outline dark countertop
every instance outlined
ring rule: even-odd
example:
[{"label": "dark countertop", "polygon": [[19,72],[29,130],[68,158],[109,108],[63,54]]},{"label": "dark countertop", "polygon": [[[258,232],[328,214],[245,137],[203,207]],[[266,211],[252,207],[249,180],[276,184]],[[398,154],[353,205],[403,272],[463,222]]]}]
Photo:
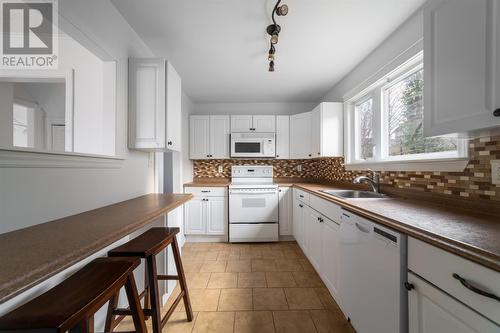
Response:
[{"label": "dark countertop", "polygon": [[[495,212],[482,209],[466,209],[461,206],[447,202],[441,203],[437,200],[433,201],[395,195],[382,199],[340,199],[319,191],[321,190],[354,188],[354,185],[344,184],[330,184],[306,181],[295,179],[280,178],[275,180],[275,184],[282,186],[292,186],[309,192],[340,205],[345,209],[423,241],[500,272],[500,217]],[[210,182],[201,179],[184,186],[212,186]],[[218,179],[218,186],[228,186],[231,179]]]},{"label": "dark countertop", "polygon": [[468,210],[432,202],[399,197],[392,197],[380,199],[340,199],[319,191],[330,189],[345,189],[345,187],[340,187],[315,183],[295,183],[293,186],[340,205],[345,209],[374,221],[458,255],[500,272],[500,220],[498,216]]},{"label": "dark countertop", "polygon": [[67,217],[45,223],[6,233],[0,235],[0,304],[71,266],[111,244],[141,228],[191,199],[192,194],[149,194],[143,196]]}]

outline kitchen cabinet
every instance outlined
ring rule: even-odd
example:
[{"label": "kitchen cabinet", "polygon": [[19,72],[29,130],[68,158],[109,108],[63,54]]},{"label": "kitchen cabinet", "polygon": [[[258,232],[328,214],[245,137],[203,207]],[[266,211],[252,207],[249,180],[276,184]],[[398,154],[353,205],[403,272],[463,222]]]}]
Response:
[{"label": "kitchen cabinet", "polygon": [[306,204],[298,199],[294,195],[293,204],[293,234],[295,239],[300,247],[304,250],[305,248],[305,236],[304,223],[306,216]]},{"label": "kitchen cabinet", "polygon": [[231,118],[231,132],[267,132],[276,133],[276,127],[275,123],[277,118],[273,115],[232,115]]},{"label": "kitchen cabinet", "polygon": [[306,159],[312,157],[311,150],[312,143],[311,142],[311,122],[312,112],[306,112],[300,114],[292,115],[290,118],[290,158],[295,159]]},{"label": "kitchen cabinet", "polygon": [[276,159],[290,159],[290,116],[278,115],[276,118]]},{"label": "kitchen cabinet", "polygon": [[461,332],[466,332],[489,333],[498,332],[499,327],[478,313],[427,282],[411,272],[408,275],[408,281],[411,285],[412,290],[409,293],[408,299],[409,315],[409,333]]},{"label": "kitchen cabinet", "polygon": [[339,244],[339,224],[331,219],[325,218],[323,228],[321,235],[321,269],[323,281],[333,297],[336,299],[337,303],[340,303],[340,299],[338,294],[339,286],[339,273],[340,267]]},{"label": "kitchen cabinet", "polygon": [[311,153],[312,157],[328,157],[343,156],[343,103],[321,103],[311,112]]},{"label": "kitchen cabinet", "polygon": [[222,159],[229,158],[229,143],[230,131],[229,116],[221,115],[213,115],[209,116],[199,115],[190,116],[190,140],[189,144],[190,150],[190,159],[208,159],[212,158],[217,159]]},{"label": "kitchen cabinet", "polygon": [[129,148],[150,151],[181,151],[181,101],[182,93],[181,78],[171,64],[162,58],[130,58],[129,64]]},{"label": "kitchen cabinet", "polygon": [[500,126],[500,92],[498,88],[500,83],[500,6],[497,0],[432,0],[427,2],[424,8],[424,77],[426,78],[424,88],[424,135],[431,136],[459,133],[470,137],[488,134],[492,127]]},{"label": "kitchen cabinet", "polygon": [[[437,306],[442,302],[450,304],[447,300],[437,294],[442,293],[449,295],[459,303],[464,304],[475,312],[500,326],[500,302],[493,298],[481,294],[466,287],[463,283],[469,284],[498,297],[500,293],[500,273],[485,267],[416,239],[409,237],[408,244],[408,269],[411,274],[415,275],[431,284],[437,291],[432,291],[425,286],[417,287],[420,282],[415,280],[413,276],[409,274],[409,283],[413,285],[408,292],[409,297],[422,306],[428,306],[425,311]],[[430,320],[437,325],[439,323],[446,325],[445,318],[453,321],[449,312],[453,313],[453,309],[460,307],[451,305],[445,307],[441,313],[434,313],[437,317],[429,316]],[[424,309],[412,307],[409,314],[411,320],[417,325],[421,325],[422,316],[431,315],[425,312],[419,313]],[[432,332],[423,325],[420,332]],[[421,295],[411,295],[416,293]],[[467,321],[462,322],[467,325]]]},{"label": "kitchen cabinet", "polygon": [[194,194],[194,198],[184,205],[184,220],[185,226],[184,231],[186,235],[228,235],[228,200],[226,188],[214,188],[209,187],[203,188],[193,187],[185,188],[185,192]]},{"label": "kitchen cabinet", "polygon": [[313,266],[318,272],[321,271],[322,265],[321,266],[322,246],[321,247],[323,235],[322,232],[324,220],[323,216],[316,211],[312,209],[307,210],[308,213],[305,228],[304,228],[306,240],[306,250],[308,254],[308,258]]},{"label": "kitchen cabinet", "polygon": [[279,221],[279,232],[280,236],[291,236],[293,233],[292,207],[293,202],[292,201],[292,191],[291,187],[279,187],[279,203],[278,207]]}]

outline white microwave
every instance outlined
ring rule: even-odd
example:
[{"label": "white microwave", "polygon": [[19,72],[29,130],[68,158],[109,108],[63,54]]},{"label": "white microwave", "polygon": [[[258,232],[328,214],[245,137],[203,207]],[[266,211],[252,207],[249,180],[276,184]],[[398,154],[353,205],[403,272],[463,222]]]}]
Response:
[{"label": "white microwave", "polygon": [[250,157],[254,158],[265,157],[275,157],[275,133],[231,133],[231,157]]}]

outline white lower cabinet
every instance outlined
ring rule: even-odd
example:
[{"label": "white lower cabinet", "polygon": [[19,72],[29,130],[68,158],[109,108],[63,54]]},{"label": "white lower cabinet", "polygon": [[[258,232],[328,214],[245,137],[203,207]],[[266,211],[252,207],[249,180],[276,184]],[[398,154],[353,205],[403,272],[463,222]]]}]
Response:
[{"label": "white lower cabinet", "polygon": [[279,236],[289,236],[293,234],[292,206],[292,191],[290,187],[279,187],[279,205],[278,209],[279,215]]},{"label": "white lower cabinet", "polygon": [[322,267],[321,271],[323,281],[334,298],[339,303],[338,287],[340,262],[339,249],[339,224],[329,219],[325,219],[321,233],[321,259]]},{"label": "white lower cabinet", "polygon": [[500,327],[496,325],[478,313],[422,279],[410,272],[408,275],[408,281],[413,287],[408,296],[409,310],[409,333],[474,333],[500,332]]},{"label": "white lower cabinet", "polygon": [[307,245],[306,250],[308,253],[308,257],[311,263],[315,269],[319,272],[322,268],[321,261],[322,249],[321,245],[323,236],[322,232],[323,226],[322,222],[324,219],[321,214],[316,211],[312,209],[307,210],[308,213],[306,223],[305,231],[306,243]]},{"label": "white lower cabinet", "polygon": [[293,205],[293,233],[294,237],[298,244],[302,249],[305,253],[305,235],[304,224],[306,216],[306,211],[307,211],[305,203],[301,201],[294,194]]},{"label": "white lower cabinet", "polygon": [[228,235],[228,199],[225,189],[215,188],[186,188],[185,192],[194,194],[194,198],[184,205],[184,233],[187,235]]}]

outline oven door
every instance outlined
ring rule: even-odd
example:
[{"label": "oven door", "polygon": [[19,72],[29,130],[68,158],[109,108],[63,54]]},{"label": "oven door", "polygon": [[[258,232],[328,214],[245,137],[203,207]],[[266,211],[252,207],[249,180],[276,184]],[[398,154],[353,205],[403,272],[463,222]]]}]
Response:
[{"label": "oven door", "polygon": [[231,157],[262,157],[263,153],[263,145],[262,140],[254,139],[243,139],[239,138],[241,139],[236,139],[232,140],[231,145]]},{"label": "oven door", "polygon": [[229,189],[229,221],[231,224],[238,223],[278,223],[278,204],[279,198],[277,189],[257,189]]}]

